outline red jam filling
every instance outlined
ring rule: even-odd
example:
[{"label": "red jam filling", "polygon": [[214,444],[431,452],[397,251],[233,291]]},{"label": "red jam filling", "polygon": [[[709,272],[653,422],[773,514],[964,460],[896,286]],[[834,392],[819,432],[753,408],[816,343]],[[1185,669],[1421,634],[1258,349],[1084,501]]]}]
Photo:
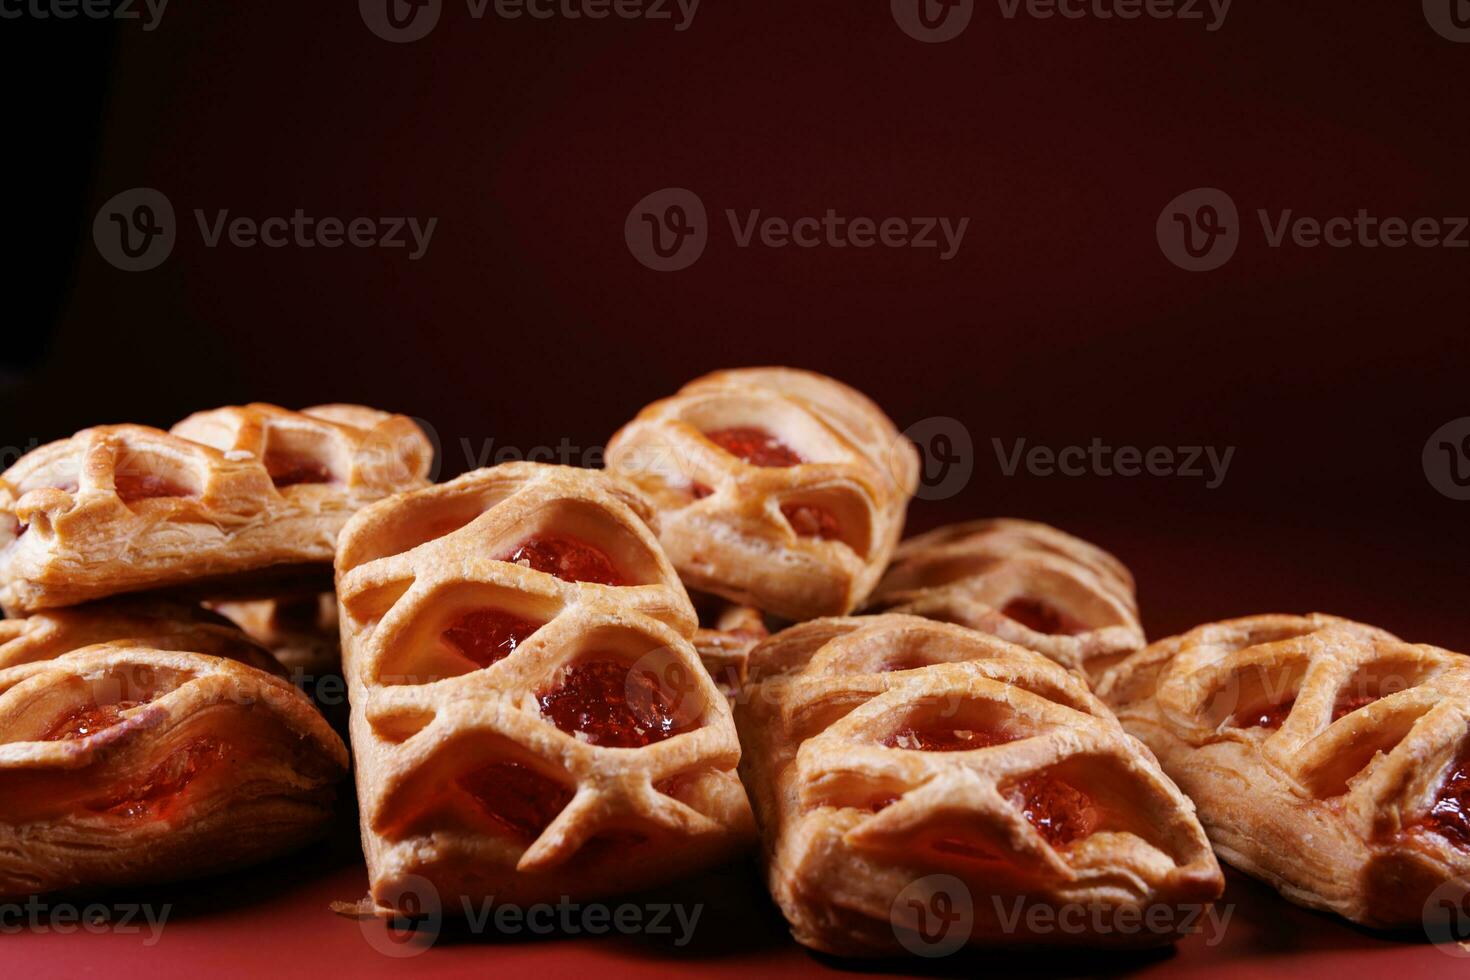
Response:
[{"label": "red jam filling", "polygon": [[1064,847],[1093,834],[1101,823],[1100,811],[1088,795],[1060,778],[1043,772],[1024,778],[1011,785],[1008,794],[1013,805],[1020,809],[1027,820],[1053,847]]},{"label": "red jam filling", "polygon": [[1470,746],[1461,750],[1454,761],[1429,811],[1419,824],[1444,838],[1457,847],[1464,848],[1470,847]]},{"label": "red jam filling", "polygon": [[619,586],[629,584],[606,553],[590,544],[571,537],[552,534],[533,535],[499,560],[523,565],[537,571],[553,575],[567,582],[586,582],[611,586]]},{"label": "red jam filling", "polygon": [[114,479],[114,488],[124,504],[146,499],[187,497],[192,495],[192,491],[166,478],[150,474],[116,473]]},{"label": "red jam filling", "polygon": [[1076,635],[1087,631],[1087,625],[1042,601],[1024,597],[1013,598],[1001,611],[1003,615],[1037,632],[1048,635]]},{"label": "red jam filling", "polygon": [[689,729],[676,720],[667,694],[647,672],[632,673],[624,663],[610,659],[588,659],[566,669],[560,686],[538,696],[542,714],[563,731],[580,735],[592,745],[623,748],[636,748],[667,739]]},{"label": "red jam filling", "polygon": [[887,736],[881,743],[887,747],[921,751],[967,751],[1005,744],[1016,740],[1017,736],[1003,731],[982,729],[930,728],[917,729],[910,726],[901,729]]},{"label": "red jam filling", "polygon": [[797,535],[803,537],[815,537],[824,540],[839,540],[841,536],[841,529],[835,517],[826,509],[810,504],[784,504],[781,509],[783,514]]},{"label": "red jam filling", "polygon": [[482,668],[491,666],[515,651],[522,642],[538,630],[544,623],[525,619],[501,610],[487,608],[474,610],[463,615],[442,632],[442,638],[462,655]]},{"label": "red jam filling", "polygon": [[141,784],[129,788],[122,793],[92,806],[94,810],[129,819],[166,817],[179,796],[197,776],[223,759],[225,755],[225,744],[212,737],[201,737],[178,749],[151,771]]},{"label": "red jam filling", "polygon": [[571,801],[575,793],[566,786],[516,762],[502,761],[485,766],[458,779],[459,786],[472,797],[485,815],[509,833],[527,842],[535,840]]},{"label": "red jam filling", "polygon": [[690,484],[689,490],[691,497],[695,500],[703,499],[713,494],[714,490],[706,484],[695,482]]},{"label": "red jam filling", "polygon": [[750,464],[761,467],[788,467],[803,463],[805,459],[766,430],[756,427],[732,427],[704,433],[706,437],[724,450]]},{"label": "red jam filling", "polygon": [[1332,720],[1335,721],[1347,715],[1380,699],[1379,695],[1372,693],[1344,693],[1340,693],[1334,707]]},{"label": "red jam filling", "polygon": [[136,707],[145,702],[131,701],[123,701],[112,704],[102,705],[91,703],[79,707],[56,722],[50,730],[42,737],[41,741],[58,741],[85,738],[115,726],[122,720],[122,712]]},{"label": "red jam filling", "polygon": [[271,449],[265,455],[264,464],[275,486],[281,488],[303,484],[319,484],[332,482],[333,477],[331,471],[319,461],[309,456],[292,453],[282,450]]}]

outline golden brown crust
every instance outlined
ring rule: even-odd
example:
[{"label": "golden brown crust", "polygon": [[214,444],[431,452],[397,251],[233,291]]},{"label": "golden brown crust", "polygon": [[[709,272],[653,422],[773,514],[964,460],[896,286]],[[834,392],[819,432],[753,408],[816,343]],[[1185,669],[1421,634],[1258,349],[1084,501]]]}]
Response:
[{"label": "golden brown crust", "polygon": [[[689,640],[697,626],[694,609],[644,519],[650,512],[637,492],[604,472],[513,462],[368,507],[345,528],[337,565],[345,673],[349,686],[364,841],[373,899],[385,911],[417,876],[430,880],[446,903],[493,894],[498,901],[528,903],[561,896],[586,897],[640,887],[716,862],[740,849],[753,834],[748,803],[735,771],[740,751],[728,704],[701,668]],[[543,716],[538,699],[565,682],[569,669],[594,656],[629,665],[629,678],[652,673],[660,687],[667,678],[681,729],[671,737],[637,748],[611,748],[568,733]],[[571,801],[546,815],[549,823],[517,839],[469,789],[477,774],[508,764],[559,787]],[[629,586],[568,581],[500,558],[540,535],[566,535],[608,554]],[[483,668],[456,653],[443,636],[468,613],[503,612],[542,624],[509,653]]]},{"label": "golden brown crust", "polygon": [[[967,940],[976,945],[1066,942],[1090,945],[1145,945],[1173,941],[1174,931],[1081,930],[1037,936],[1003,914],[1016,903],[1116,911],[1137,906],[1199,906],[1219,896],[1224,883],[1191,804],[1078,678],[1035,653],[970,630],[907,615],[815,620],[775,635],[751,652],[748,689],[736,709],[744,750],[741,772],[751,790],[765,845],[768,883],[800,943],[840,955],[874,955],[900,951],[900,931],[919,927],[901,895],[935,875],[954,875],[968,888],[973,924]],[[1022,812],[1014,793],[1018,780],[1054,778],[1083,789],[1106,816],[1093,832],[1055,846]],[[966,751],[925,751],[917,734],[931,726],[953,729],[955,735],[1004,729],[1010,740]],[[1184,928],[1183,916],[1171,918],[1171,929]]]},{"label": "golden brown crust", "polygon": [[337,533],[350,515],[365,504],[401,490],[423,486],[433,451],[422,431],[408,419],[359,407],[332,406],[295,413],[261,403],[194,414],[168,432],[137,425],[98,426],[29,453],[0,477],[0,604],[11,616],[140,590],[278,580],[303,567],[330,567]]},{"label": "golden brown crust", "polygon": [[281,665],[260,645],[227,620],[194,604],[161,599],[127,597],[37,613],[24,619],[0,620],[0,669],[56,658],[84,647],[116,641],[129,641],[152,649],[188,652],[228,658],[269,673],[281,674]]},{"label": "golden brown crust", "polygon": [[[347,748],[296,689],[281,679],[224,658],[157,650],[125,642],[108,644],[0,671],[0,896],[11,897],[73,887],[92,888],[194,877],[263,860],[303,844],[323,831],[331,813],[332,787],[346,774]],[[78,712],[93,712],[90,722],[79,723]]]},{"label": "golden brown crust", "polygon": [[[659,508],[660,540],[687,585],[794,620],[849,612],[861,602],[877,580],[901,534],[907,504],[918,484],[918,453],[869,398],[827,377],[783,367],[719,371],[690,383],[673,396],[650,405],[614,436],[608,447],[607,468],[635,482]],[[768,431],[804,460],[789,466],[754,466],[719,447],[705,433],[742,426]],[[800,533],[782,508],[819,507],[832,521],[821,533]],[[694,488],[709,493],[696,500]]]},{"label": "golden brown crust", "polygon": [[696,602],[701,624],[691,640],[702,664],[722,693],[732,700],[737,697],[745,682],[747,658],[754,646],[770,635],[763,614],[753,607],[735,604],[713,596],[691,596]]},{"label": "golden brown crust", "polygon": [[243,631],[255,642],[267,649],[286,670],[304,679],[316,679],[341,671],[340,634],[335,594],[327,592],[280,596],[264,599],[209,602],[208,606]]},{"label": "golden brown crust", "polygon": [[[1094,680],[1108,667],[1141,648],[1146,641],[1138,614],[1132,575],[1118,559],[1094,545],[1043,524],[1012,519],[988,519],[944,527],[902,542],[868,603],[868,611],[917,615],[982,631],[1034,650]],[[1015,603],[1044,611],[1041,618],[1056,617],[1056,626],[1026,622],[1007,614]]]},{"label": "golden brown crust", "polygon": [[1470,849],[1423,824],[1441,786],[1470,739],[1470,659],[1430,646],[1407,644],[1374,627],[1318,614],[1307,616],[1266,615],[1208,624],[1185,634],[1159,641],[1110,670],[1098,689],[1130,730],[1147,742],[1199,807],[1200,817],[1223,859],[1274,886],[1293,901],[1375,927],[1417,926],[1434,911],[1425,902],[1437,888],[1470,873]]}]

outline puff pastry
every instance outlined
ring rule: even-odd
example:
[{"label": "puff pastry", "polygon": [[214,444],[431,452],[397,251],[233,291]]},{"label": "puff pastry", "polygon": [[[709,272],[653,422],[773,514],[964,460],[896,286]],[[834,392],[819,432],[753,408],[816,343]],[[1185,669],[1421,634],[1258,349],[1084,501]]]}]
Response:
[{"label": "puff pastry", "polygon": [[129,592],[168,587],[237,585],[244,579],[255,585],[295,578],[304,568],[329,569],[338,531],[353,511],[392,493],[425,485],[433,450],[423,432],[409,419],[355,406],[325,406],[296,413],[257,403],[195,414],[166,432],[138,425],[98,426],[30,452],[0,477],[0,606],[13,616]]},{"label": "puff pastry", "polygon": [[0,896],[9,898],[73,887],[93,888],[193,877],[260,861],[292,849],[322,833],[330,816],[333,787],[347,771],[347,749],[302,695],[287,682],[229,659],[121,643],[101,644],[58,657],[0,670]]},{"label": "puff pastry", "polygon": [[352,703],[351,727],[372,900],[381,913],[400,907],[417,878],[432,882],[446,908],[482,896],[518,903],[593,896],[650,885],[725,858],[754,837],[749,805],[735,772],[740,749],[728,705],[700,665],[690,641],[698,623],[688,597],[646,522],[653,514],[637,491],[603,472],[516,462],[468,474],[448,483],[393,498],[362,510],[344,530],[337,566],[345,670]]},{"label": "puff pastry", "polygon": [[270,652],[281,665],[294,675],[309,679],[340,672],[340,636],[336,598],[332,592],[280,596],[264,599],[209,602],[209,607],[230,621]]},{"label": "puff pastry", "polygon": [[1374,927],[1417,926],[1440,909],[1425,906],[1431,894],[1470,873],[1470,659],[1438,648],[1404,643],[1380,629],[1316,613],[1309,616],[1266,615],[1210,624],[1154,644],[1111,670],[1099,689],[1128,728],[1149,744],[1194,802],[1221,858],[1278,888],[1287,899]]},{"label": "puff pastry", "polygon": [[[903,896],[910,887],[940,873],[958,878],[969,889],[972,944],[1148,945],[1169,942],[1223,889],[1223,878],[1190,803],[1078,677],[1033,652],[971,630],[908,615],[815,620],[787,630],[758,645],[750,657],[749,688],[735,711],[744,749],[742,768],[765,844],[768,883],[798,942],[839,955],[879,955],[901,950],[900,933],[927,927]],[[1007,918],[1018,902],[1031,906],[1087,908],[1089,926],[1040,934],[1028,915]],[[1147,929],[1107,928],[1113,917],[1152,907],[1175,911]]]},{"label": "puff pastry", "polygon": [[192,604],[161,599],[128,597],[38,613],[23,619],[0,620],[0,669],[51,659],[90,645],[124,640],[153,649],[180,651],[228,658],[277,676],[283,673],[281,666],[264,648],[223,617]]},{"label": "puff pastry", "polygon": [[651,497],[660,513],[660,540],[687,585],[793,620],[850,612],[859,605],[877,580],[901,534],[907,503],[918,485],[918,453],[870,399],[822,375],[785,368],[759,368],[717,372],[690,383],[674,396],[650,405],[612,438],[607,451],[607,468],[632,480]]},{"label": "puff pastry", "polygon": [[1143,647],[1145,638],[1138,614],[1132,575],[1118,559],[1100,548],[1044,524],[1010,519],[991,519],[949,526],[903,541],[868,604],[869,611],[912,614],[977,629],[1037,651],[1068,668],[1080,670],[1094,680],[1109,666]]},{"label": "puff pastry", "polygon": [[694,635],[692,642],[702,664],[720,690],[731,700],[737,697],[745,681],[747,660],[750,650],[770,634],[764,617],[755,607],[737,605],[710,595],[692,594],[691,598],[699,615],[700,627]]}]

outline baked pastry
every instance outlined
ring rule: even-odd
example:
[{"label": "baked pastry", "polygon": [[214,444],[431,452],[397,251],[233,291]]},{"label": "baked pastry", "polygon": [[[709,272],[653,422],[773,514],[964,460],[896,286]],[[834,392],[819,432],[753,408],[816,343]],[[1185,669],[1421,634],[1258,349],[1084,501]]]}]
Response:
[{"label": "baked pastry", "polygon": [[196,413],[166,432],[138,425],[98,426],[30,452],[0,477],[0,604],[11,617],[134,591],[189,586],[199,590],[243,585],[265,590],[309,570],[324,579],[332,561],[336,535],[347,518],[363,505],[398,491],[424,486],[433,451],[422,431],[409,419],[355,406],[325,406],[296,413],[263,404]]},{"label": "baked pastry", "polygon": [[1078,669],[1094,680],[1109,666],[1141,648],[1146,641],[1138,614],[1132,575],[1115,557],[1092,544],[1040,523],[995,518],[944,527],[903,542],[869,602],[868,611],[914,614],[990,633],[1039,652],[1070,669]]},{"label": "baked pastry", "polygon": [[755,607],[737,605],[717,597],[694,593],[692,597],[701,625],[691,640],[704,668],[727,698],[734,699],[744,684],[748,654],[755,644],[770,635],[764,617]]},{"label": "baked pastry", "polygon": [[870,399],[822,375],[785,368],[761,368],[717,372],[690,383],[674,396],[652,404],[613,437],[607,449],[607,468],[635,482],[653,501],[660,514],[660,541],[687,585],[793,620],[847,613],[859,605],[876,582],[901,534],[907,503],[918,485],[918,453]]},{"label": "baked pastry", "polygon": [[[1223,888],[1223,878],[1190,803],[1078,677],[1030,650],[967,629],[907,615],[814,620],[779,633],[751,651],[747,692],[735,708],[743,746],[742,775],[750,789],[765,846],[768,884],[799,942],[838,955],[877,955],[899,951],[936,926],[923,918],[926,902],[909,898],[942,875],[960,882],[945,892],[943,912],[969,929],[959,938],[976,945],[1076,944],[1138,946],[1169,942],[1188,929]],[[1057,927],[1077,907],[1090,910],[1068,929]]]},{"label": "baked pastry", "polygon": [[254,863],[294,849],[324,831],[331,813],[333,786],[346,774],[347,749],[300,693],[286,681],[228,659],[146,647],[126,642],[94,646],[50,660],[0,670],[0,897],[10,898],[67,888],[95,888],[193,877]]},{"label": "baked pastry", "polygon": [[308,680],[340,672],[340,640],[336,596],[330,592],[287,595],[265,599],[209,602],[209,607],[230,621],[270,652],[292,674]]},{"label": "baked pastry", "polygon": [[282,674],[282,667],[269,653],[225,618],[192,604],[156,599],[128,597],[38,613],[23,619],[0,620],[0,669],[51,659],[87,646],[115,641],[127,641],[156,650],[181,651],[228,658],[269,673]]},{"label": "baked pastry", "polygon": [[[1110,671],[1100,688],[1127,727],[1151,746],[1163,764],[1195,802],[1216,850],[1224,860],[1278,888],[1290,900],[1374,927],[1421,926],[1426,918],[1458,906],[1470,873],[1470,660],[1461,654],[1402,642],[1382,630],[1333,617],[1270,615],[1213,623],[1154,644]],[[1428,901],[1432,894],[1453,903],[1442,908]]]},{"label": "baked pastry", "polygon": [[521,905],[569,896],[574,900],[651,885],[723,859],[754,836],[748,803],[735,771],[740,751],[728,705],[700,666],[689,640],[698,625],[691,603],[646,522],[652,512],[634,489],[599,471],[512,462],[367,507],[345,527],[337,561],[338,589],[362,825],[373,902],[381,913],[407,905],[417,879],[430,881],[447,909],[486,896]]}]

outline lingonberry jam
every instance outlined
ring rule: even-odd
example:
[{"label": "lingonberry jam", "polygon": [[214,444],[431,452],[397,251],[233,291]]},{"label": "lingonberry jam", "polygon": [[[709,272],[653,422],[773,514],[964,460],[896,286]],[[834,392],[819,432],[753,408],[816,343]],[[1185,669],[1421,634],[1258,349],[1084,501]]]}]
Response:
[{"label": "lingonberry jam", "polygon": [[59,741],[85,738],[112,727],[119,723],[123,712],[138,706],[144,702],[132,701],[122,701],[105,705],[90,703],[78,707],[55,723],[49,731],[42,737],[41,741]]},{"label": "lingonberry jam", "polygon": [[114,478],[114,487],[121,500],[126,504],[146,499],[163,498],[178,498],[192,496],[191,490],[164,477],[143,473],[132,473],[118,472]]},{"label": "lingonberry jam", "polygon": [[584,541],[564,535],[538,534],[524,541],[499,560],[522,565],[554,576],[568,582],[585,582],[614,586],[629,584],[612,560],[604,551]]},{"label": "lingonberry jam", "polygon": [[1099,809],[1087,794],[1059,777],[1046,773],[1039,773],[1019,780],[1010,785],[1007,794],[1012,802],[1052,847],[1064,847],[1095,833],[1101,821]]},{"label": "lingonberry jam", "polygon": [[482,668],[490,666],[514,652],[521,643],[537,631],[544,623],[526,619],[502,610],[487,608],[470,611],[458,618],[443,631],[442,636],[445,641],[467,659]]},{"label": "lingonberry jam", "polygon": [[930,751],[967,751],[1005,744],[1015,740],[1018,736],[1001,730],[991,729],[934,727],[918,728],[907,726],[887,736],[881,744],[889,747],[909,750]]},{"label": "lingonberry jam", "polygon": [[333,477],[331,471],[320,461],[309,456],[278,449],[271,449],[266,452],[264,464],[275,486],[281,488],[303,484],[319,484],[332,482]]},{"label": "lingonberry jam", "polygon": [[1429,811],[1419,825],[1441,836],[1456,846],[1462,848],[1470,847],[1470,746],[1461,749],[1439,789]]},{"label": "lingonberry jam", "polygon": [[839,540],[841,536],[841,529],[835,517],[826,509],[810,504],[791,503],[781,506],[782,513],[798,536],[819,538],[823,540]]},{"label": "lingonberry jam", "polygon": [[1332,720],[1336,721],[1346,715],[1381,699],[1377,693],[1361,692],[1341,692],[1334,705]]},{"label": "lingonberry jam", "polygon": [[750,464],[761,467],[788,467],[804,463],[804,458],[768,431],[758,427],[731,427],[704,433],[706,437],[724,450]]},{"label": "lingonberry jam", "polygon": [[667,739],[689,729],[676,718],[671,699],[648,671],[632,672],[622,661],[592,657],[565,669],[559,686],[538,696],[542,714],[563,731],[580,736],[592,745],[623,748],[636,748]]},{"label": "lingonberry jam", "polygon": [[1282,725],[1294,706],[1295,697],[1287,700],[1242,712],[1232,717],[1230,724],[1234,727],[1277,729]]},{"label": "lingonberry jam", "polygon": [[1049,604],[1040,600],[1023,597],[1017,597],[1009,601],[1001,611],[1003,615],[1037,632],[1049,635],[1074,635],[1087,631],[1086,625]]},{"label": "lingonberry jam", "polygon": [[458,779],[458,785],[471,796],[485,815],[512,835],[526,842],[533,841],[572,800],[575,793],[565,785],[521,764],[510,761],[500,761],[475,770]]},{"label": "lingonberry jam", "polygon": [[199,775],[225,758],[226,746],[219,740],[208,736],[195,739],[173,753],[155,768],[137,785],[94,805],[92,809],[119,817],[131,819],[167,817],[176,805],[180,796]]}]

